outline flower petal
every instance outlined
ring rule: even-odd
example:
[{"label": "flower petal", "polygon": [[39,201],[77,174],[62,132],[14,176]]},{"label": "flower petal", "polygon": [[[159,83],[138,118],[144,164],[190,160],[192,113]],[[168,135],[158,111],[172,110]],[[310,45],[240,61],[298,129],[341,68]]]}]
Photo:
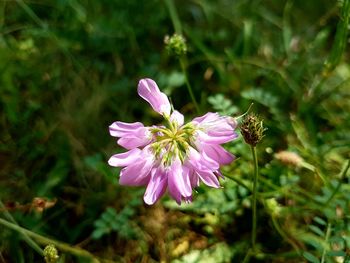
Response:
[{"label": "flower petal", "polygon": [[233,133],[226,134],[222,134],[210,135],[202,131],[198,130],[196,132],[197,136],[197,140],[199,140],[205,143],[212,144],[221,144],[229,142],[233,140],[239,136],[233,131],[231,132]]},{"label": "flower petal", "polygon": [[111,157],[108,162],[110,166],[119,167],[127,166],[133,163],[139,159],[141,155],[141,150],[137,148],[124,153],[116,154]]},{"label": "flower petal", "polygon": [[159,90],[159,89],[155,81],[151,80],[153,79],[145,78],[147,79],[142,79],[139,81],[138,88],[138,94],[150,104],[155,111],[161,114],[164,114],[168,116],[170,115],[171,108],[170,103],[167,96]]},{"label": "flower petal", "polygon": [[207,185],[211,187],[218,188],[220,188],[220,184],[218,179],[216,175],[212,172],[206,171],[198,171],[198,174],[201,180]]},{"label": "flower petal", "polygon": [[179,127],[183,125],[184,123],[184,116],[179,112],[175,110],[176,111],[173,111],[170,117],[170,121],[174,122],[178,125],[176,126]]},{"label": "flower petal", "polygon": [[219,188],[220,186],[217,176],[215,174],[218,170],[218,164],[214,161],[208,157],[205,157],[191,147],[189,149],[189,154],[188,163],[193,169],[195,173],[205,184],[212,187]]},{"label": "flower petal", "polygon": [[144,195],[144,202],[149,205],[153,205],[164,193],[166,189],[167,183],[167,179],[165,171],[162,168],[158,167],[157,168],[153,168],[151,172],[151,177],[146,189],[146,191]]},{"label": "flower petal", "polygon": [[133,134],[141,128],[145,128],[143,124],[141,122],[129,123],[122,122],[118,121],[116,121],[109,126],[109,131],[111,136],[116,137],[121,137]]},{"label": "flower petal", "polygon": [[204,115],[199,117],[194,118],[194,119],[191,121],[196,123],[209,122],[215,120],[220,117],[218,113],[215,113],[209,112]]},{"label": "flower petal", "polygon": [[133,149],[138,147],[142,147],[148,144],[152,141],[152,139],[139,137],[121,137],[117,142],[118,144],[128,150]]},{"label": "flower petal", "polygon": [[181,202],[182,197],[190,197],[192,194],[192,190],[191,183],[189,177],[190,169],[185,166],[183,166],[178,158],[176,158],[168,169],[168,187],[170,195],[176,200],[179,205]]},{"label": "flower petal", "polygon": [[138,186],[147,184],[150,178],[150,172],[153,167],[154,163],[154,156],[152,152],[147,145],[141,152],[138,157],[134,162],[130,164],[126,167],[121,170],[120,175],[119,182],[121,185],[125,185]]},{"label": "flower petal", "polygon": [[205,152],[209,157],[217,162],[217,163],[222,164],[224,165],[229,164],[235,159],[235,156],[231,154],[231,153],[227,151],[221,146],[216,144],[212,144],[202,143],[201,146],[201,150]]}]

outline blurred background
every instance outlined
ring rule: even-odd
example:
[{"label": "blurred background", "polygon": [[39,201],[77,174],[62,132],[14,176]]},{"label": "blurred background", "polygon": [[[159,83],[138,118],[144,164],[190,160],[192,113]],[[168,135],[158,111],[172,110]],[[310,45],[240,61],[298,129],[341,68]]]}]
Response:
[{"label": "blurred background", "polygon": [[[0,0],[0,219],[0,262],[44,262],[43,258],[21,229],[9,229],[18,225],[41,236],[76,246],[81,253],[56,246],[60,255],[59,262],[92,262],[93,258],[108,262],[242,262],[250,245],[251,225],[251,194],[246,188],[229,179],[222,180],[223,190],[201,186],[196,190],[193,203],[179,206],[166,196],[151,208],[143,203],[144,188],[122,187],[118,184],[119,170],[108,166],[107,161],[111,155],[123,151],[108,133],[108,125],[117,120],[128,122],[142,121],[147,125],[161,123],[161,119],[137,94],[137,82],[145,76],[154,79],[188,121],[198,115],[185,85],[187,75],[202,114],[213,111],[232,116],[242,115],[253,101],[253,111],[263,117],[267,132],[258,149],[261,176],[258,212],[258,240],[261,254],[249,262],[348,262],[350,239],[350,190],[347,170],[350,145],[350,71],[347,33],[350,7],[349,1],[309,0],[262,0],[174,1],[65,0],[49,1]],[[253,169],[249,146],[241,139],[225,145],[238,159],[222,171],[250,187]],[[188,50],[183,71],[177,57],[169,54],[164,45],[164,36],[173,34],[175,29],[185,37]],[[33,238],[42,249],[50,242],[39,238]]]}]

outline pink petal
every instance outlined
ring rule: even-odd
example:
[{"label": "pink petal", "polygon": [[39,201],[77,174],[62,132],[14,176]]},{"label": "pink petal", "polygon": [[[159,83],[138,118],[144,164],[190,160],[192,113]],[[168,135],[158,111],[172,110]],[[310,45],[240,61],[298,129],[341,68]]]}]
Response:
[{"label": "pink petal", "polygon": [[193,169],[199,178],[207,185],[212,187],[219,188],[220,186],[219,182],[216,175],[213,173],[218,171],[218,164],[211,159],[207,157],[205,157],[192,148],[190,146],[189,152],[188,163]]},{"label": "pink petal", "polygon": [[196,171],[215,171],[219,169],[219,164],[215,161],[207,156],[204,152],[200,153],[196,150],[194,148],[190,147],[189,150],[188,160],[187,161],[192,168]]},{"label": "pink petal", "polygon": [[185,166],[183,166],[178,158],[176,158],[168,169],[168,187],[170,195],[180,204],[181,202],[182,196],[185,197],[190,197],[192,194],[192,190],[191,183],[189,178],[189,174],[190,170]]},{"label": "pink petal", "polygon": [[138,88],[138,94],[150,104],[155,111],[161,114],[164,114],[168,116],[170,115],[171,107],[168,98],[165,94],[160,91],[155,81],[151,80],[153,79],[145,78],[147,79],[142,79],[139,81]]},{"label": "pink petal", "polygon": [[183,125],[184,123],[184,116],[179,112],[175,110],[176,111],[173,111],[170,117],[170,121],[177,123],[178,128],[179,127]]},{"label": "pink petal", "polygon": [[133,163],[139,159],[141,155],[141,150],[137,148],[124,153],[116,154],[111,157],[108,162],[110,166],[119,167],[127,166]]},{"label": "pink petal", "polygon": [[115,137],[122,137],[118,140],[118,144],[127,149],[132,149],[138,147],[142,147],[148,144],[152,141],[152,135],[148,127],[144,127],[143,123],[138,122],[132,123],[126,123],[117,121],[110,125],[109,128],[110,134]]},{"label": "pink petal", "polygon": [[152,141],[152,139],[139,137],[121,137],[117,142],[118,144],[128,150],[133,149],[138,147],[142,147],[148,144]]},{"label": "pink petal", "polygon": [[146,189],[146,191],[144,195],[144,202],[149,205],[153,205],[164,193],[166,189],[167,183],[167,179],[165,171],[164,171],[159,167],[157,168],[153,168],[151,172],[151,177]]},{"label": "pink petal", "polygon": [[133,134],[141,128],[145,128],[143,124],[139,122],[131,123],[127,123],[116,121],[109,126],[109,131],[111,136],[116,137],[121,137]]},{"label": "pink petal", "polygon": [[192,121],[193,122],[198,123],[207,122],[215,120],[220,117],[218,113],[215,113],[209,112],[204,115],[199,117],[194,118]]},{"label": "pink petal", "polygon": [[127,185],[138,186],[147,184],[150,178],[150,172],[153,167],[154,163],[154,156],[149,146],[146,146],[141,152],[138,157],[134,162],[128,164],[128,166],[122,169],[120,173],[119,183],[122,185]]},{"label": "pink petal", "polygon": [[235,119],[230,117],[223,117],[216,113],[207,113],[207,114],[201,117],[195,118],[192,122],[193,124],[198,126],[204,133],[212,137],[228,137],[237,138],[237,134],[233,131],[236,127],[237,123]]},{"label": "pink petal", "polygon": [[196,130],[197,136],[197,140],[199,140],[205,143],[214,144],[221,144],[229,142],[233,140],[239,136],[234,132],[232,130],[232,133],[228,134],[224,134],[220,135],[218,134],[214,135],[210,135],[202,131],[198,130],[197,132]]},{"label": "pink petal", "polygon": [[210,167],[211,170],[218,170],[220,167],[218,162],[209,157],[206,153],[207,152],[202,151],[201,153],[202,161],[205,165],[205,166]]},{"label": "pink petal", "polygon": [[209,157],[217,162],[217,163],[225,165],[228,164],[230,164],[235,158],[236,157],[229,152],[225,150],[222,146],[214,144],[210,144],[202,143],[201,146],[201,150],[205,152]]},{"label": "pink petal", "polygon": [[205,171],[198,171],[198,174],[201,180],[207,185],[211,187],[218,188],[220,188],[220,184],[217,177],[213,172]]},{"label": "pink petal", "polygon": [[150,178],[150,172],[152,168],[152,162],[145,160],[139,160],[139,161],[126,167],[121,170],[120,174],[119,183],[122,185],[137,186],[141,186],[147,184]]}]

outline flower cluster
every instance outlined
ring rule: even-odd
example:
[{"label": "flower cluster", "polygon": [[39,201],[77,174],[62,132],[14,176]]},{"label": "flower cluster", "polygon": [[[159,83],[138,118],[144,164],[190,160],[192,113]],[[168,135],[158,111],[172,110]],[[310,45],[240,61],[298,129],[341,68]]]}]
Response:
[{"label": "flower cluster", "polygon": [[144,196],[144,202],[150,205],[155,203],[167,190],[170,195],[179,204],[183,201],[192,202],[192,189],[199,186],[200,181],[211,187],[220,188],[219,177],[223,177],[219,169],[221,165],[229,164],[236,158],[220,145],[233,140],[238,136],[234,130],[237,125],[235,119],[210,112],[200,117],[195,118],[190,122],[184,125],[184,117],[180,112],[173,110],[167,96],[160,91],[156,83],[151,79],[141,79],[138,85],[138,94],[150,104],[155,111],[162,115],[167,122],[169,126],[155,126],[147,127],[139,122],[132,123],[114,122],[109,128],[111,136],[119,138],[117,143],[129,151],[113,155],[108,162],[111,166],[122,167],[119,181],[121,185],[138,186],[147,186]]}]

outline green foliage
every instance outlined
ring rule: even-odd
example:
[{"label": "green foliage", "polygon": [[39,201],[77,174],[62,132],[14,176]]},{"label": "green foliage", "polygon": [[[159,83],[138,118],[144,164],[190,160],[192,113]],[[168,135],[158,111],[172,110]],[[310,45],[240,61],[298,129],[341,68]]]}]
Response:
[{"label": "green foliage", "polygon": [[135,200],[125,207],[124,207],[118,214],[114,208],[108,207],[94,223],[95,228],[91,235],[93,239],[99,239],[104,235],[109,234],[112,232],[116,232],[122,237],[128,239],[136,238],[137,234],[134,227],[130,224],[130,222],[135,213],[135,205],[139,205],[140,201]]},{"label": "green foliage", "polygon": [[238,112],[238,108],[232,104],[232,101],[226,98],[225,98],[223,94],[216,94],[216,95],[208,97],[208,101],[212,106],[214,110],[222,114],[222,115],[231,116],[234,114],[235,114]]},{"label": "green foliage", "polygon": [[[189,120],[198,115],[186,87],[186,75],[202,112],[216,111],[223,115],[240,116],[254,103],[252,110],[260,116],[268,129],[257,149],[260,168],[257,240],[260,254],[250,262],[324,262],[349,261],[350,234],[349,212],[350,196],[349,178],[350,120],[350,67],[347,61],[350,52],[347,48],[350,1],[309,0],[253,1],[242,0],[228,1],[155,1],[83,1],[79,0],[39,1],[0,1],[0,198],[6,207],[0,211],[0,217],[10,221],[6,211],[21,226],[43,236],[84,249],[99,257],[117,262],[243,262],[250,244],[252,168],[250,150],[241,138],[224,146],[237,157],[233,163],[221,168],[226,180],[221,180],[222,189],[213,189],[202,185],[195,190],[193,203],[179,206],[167,196],[150,208],[141,203],[144,190],[118,185],[119,169],[110,167],[107,162],[111,155],[123,151],[108,134],[108,127],[113,121],[142,122],[148,125],[160,122],[160,118],[137,94],[136,88],[139,78],[148,77],[156,80],[161,90],[168,94],[175,107]],[[12,230],[0,226],[0,262],[40,262],[44,258],[27,244],[28,240]],[[187,47],[184,63],[186,72],[182,71],[177,59],[168,54],[164,45],[164,37],[175,32],[183,34]],[[296,153],[303,160],[298,164],[277,159],[276,154],[281,150]],[[32,204],[36,196],[57,201],[54,206],[41,211]],[[78,262],[69,252],[58,249],[61,262]],[[180,252],[174,253],[179,244],[188,244]]]},{"label": "green foliage", "polygon": [[172,261],[174,263],[222,263],[229,262],[231,257],[232,257],[232,250],[224,243],[219,243],[215,245],[215,246],[208,249],[202,250],[194,250],[192,251],[188,254],[184,255],[181,259]]}]

